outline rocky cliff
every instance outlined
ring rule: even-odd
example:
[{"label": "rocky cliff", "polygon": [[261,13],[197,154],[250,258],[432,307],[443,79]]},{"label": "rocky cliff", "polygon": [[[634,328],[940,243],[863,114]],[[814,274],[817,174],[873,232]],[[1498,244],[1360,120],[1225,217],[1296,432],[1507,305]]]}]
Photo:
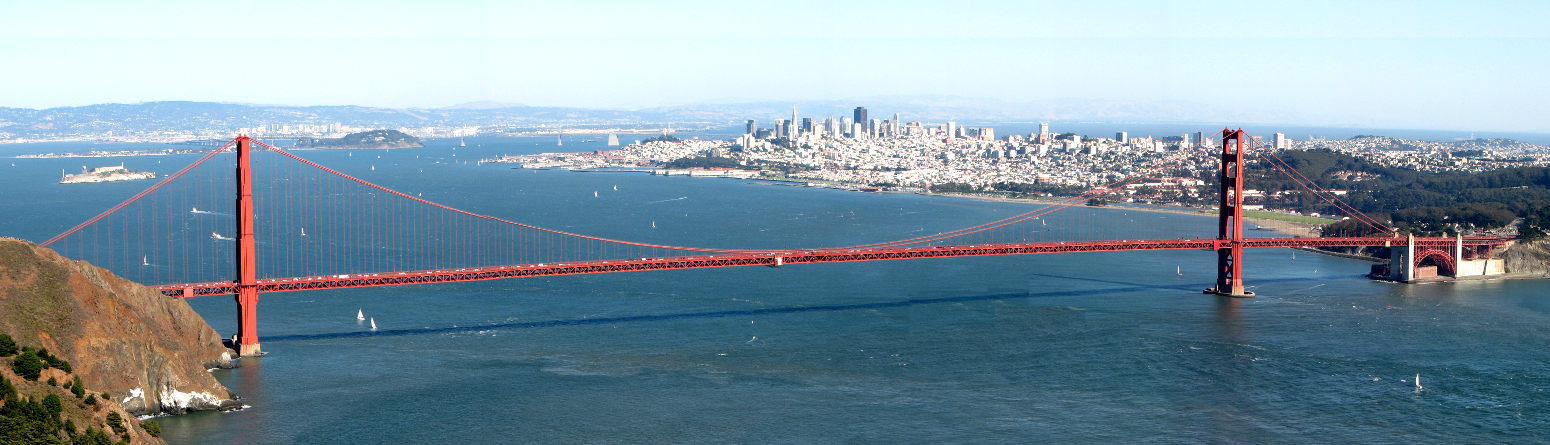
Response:
[{"label": "rocky cliff", "polygon": [[1506,272],[1513,274],[1535,275],[1550,276],[1550,242],[1541,240],[1532,242],[1514,242],[1503,251],[1497,254],[1505,260]]},{"label": "rocky cliff", "polygon": [[185,301],[163,296],[156,291],[80,261],[66,259],[51,250],[20,240],[0,237],[0,331],[10,334],[18,343],[39,345],[73,364],[86,387],[110,393],[126,411],[139,415],[216,409],[232,403],[230,393],[211,376],[207,368],[230,365],[233,354],[222,345],[221,338]]}]

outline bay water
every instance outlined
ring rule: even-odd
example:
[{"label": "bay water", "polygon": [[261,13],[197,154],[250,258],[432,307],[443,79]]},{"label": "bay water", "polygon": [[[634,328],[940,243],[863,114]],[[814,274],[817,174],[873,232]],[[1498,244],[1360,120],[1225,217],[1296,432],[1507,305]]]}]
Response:
[{"label": "bay water", "polygon": [[[169,443],[255,443],[838,442],[1541,442],[1550,437],[1550,285],[1540,280],[1503,280],[1400,286],[1363,279],[1369,263],[1281,249],[1248,251],[1244,271],[1257,299],[1228,299],[1200,294],[1213,278],[1214,253],[1198,251],[1086,253],[626,273],[261,295],[259,318],[264,357],[243,359],[239,369],[211,371],[250,408],[158,418]],[[468,148],[443,139],[377,158],[340,152],[305,152],[303,157],[453,206],[562,230],[665,244],[752,248],[847,244],[903,238],[969,226],[1030,210],[1029,205],[903,194],[868,194],[739,180],[523,170],[472,161],[497,154],[604,148],[579,136],[558,148],[550,138],[468,138]],[[5,159],[0,184],[0,234],[41,241],[140,190],[146,183],[55,185],[60,168],[77,169],[82,159]],[[1199,236],[1211,236],[1211,218],[1116,209],[1068,209],[1123,217],[1095,230],[1124,233],[1140,225],[1198,219]],[[221,333],[235,332],[235,305],[228,296],[188,300]],[[93,166],[124,163],[134,171],[193,158],[175,156],[85,160]],[[376,321],[376,332],[354,318],[359,309]]]}]

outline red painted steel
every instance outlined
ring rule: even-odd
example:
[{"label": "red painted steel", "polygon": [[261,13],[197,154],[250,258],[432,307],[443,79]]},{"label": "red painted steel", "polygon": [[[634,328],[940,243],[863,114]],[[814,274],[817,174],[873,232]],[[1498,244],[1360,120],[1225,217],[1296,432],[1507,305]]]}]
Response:
[{"label": "red painted steel", "polygon": [[251,175],[251,159],[250,150],[252,140],[244,135],[236,138],[237,161],[236,176],[238,191],[236,202],[237,227],[239,234],[235,262],[239,277],[235,283],[238,312],[238,336],[239,354],[243,356],[261,355],[261,351],[256,328],[257,323],[258,287],[257,282]]},{"label": "red painted steel", "polygon": [[[487,267],[262,279],[255,286],[258,291],[275,292],[421,284],[564,275],[745,266],[778,266],[807,263],[846,262],[978,256],[1119,251],[1197,249],[1219,250],[1232,243],[1244,248],[1299,247],[1333,247],[1403,245],[1406,239],[1380,237],[1332,238],[1244,238],[1239,242],[1217,239],[1169,239],[1054,242],[832,250],[822,249],[759,253],[628,259],[498,266]],[[207,282],[155,286],[165,295],[177,297],[190,297],[231,294],[237,291],[232,282]],[[1464,243],[1473,246],[1495,246],[1510,240],[1504,237],[1465,238]],[[1417,245],[1442,248],[1453,245],[1455,238],[1417,238]]]},{"label": "red painted steel", "polygon": [[1218,294],[1239,297],[1248,297],[1254,294],[1245,290],[1242,280],[1243,238],[1243,143],[1244,133],[1242,129],[1234,130],[1223,129],[1222,134],[1222,166],[1219,176],[1220,183],[1219,218],[1219,239],[1227,243],[1218,248],[1218,274],[1214,289],[1207,291]]}]

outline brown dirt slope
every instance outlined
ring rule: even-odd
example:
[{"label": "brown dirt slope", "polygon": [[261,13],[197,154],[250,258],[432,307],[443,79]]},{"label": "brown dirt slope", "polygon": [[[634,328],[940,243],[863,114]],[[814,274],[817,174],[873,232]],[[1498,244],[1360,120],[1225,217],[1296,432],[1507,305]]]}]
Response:
[{"label": "brown dirt slope", "polygon": [[210,375],[206,368],[230,364],[233,355],[221,343],[221,337],[184,301],[164,296],[150,288],[124,279],[82,261],[68,260],[53,251],[22,240],[0,237],[0,331],[10,334],[20,344],[39,345],[71,363],[87,387],[110,394],[128,412],[137,414],[168,413],[216,409],[231,402],[231,394]]}]

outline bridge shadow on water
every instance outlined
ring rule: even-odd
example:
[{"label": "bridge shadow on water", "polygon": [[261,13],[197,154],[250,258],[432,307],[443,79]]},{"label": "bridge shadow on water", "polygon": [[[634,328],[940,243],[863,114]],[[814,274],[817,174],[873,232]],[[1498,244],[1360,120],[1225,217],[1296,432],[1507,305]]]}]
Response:
[{"label": "bridge shadow on water", "polygon": [[[1124,285],[1120,287],[1063,290],[1042,292],[1006,293],[996,294],[927,298],[915,298],[889,301],[820,305],[807,305],[735,310],[639,315],[483,324],[479,325],[401,329],[265,336],[263,342],[303,341],[390,336],[397,336],[476,332],[497,329],[520,329],[655,322],[688,319],[704,319],[813,312],[826,312],[894,308],[949,303],[1046,298],[1148,291],[1179,291],[1197,294],[1211,283],[1176,285],[1159,285],[1090,278],[1042,274],[1033,274],[1037,276],[1066,280],[1088,281]],[[1257,279],[1256,283],[1273,283],[1323,281],[1328,277]]]}]

